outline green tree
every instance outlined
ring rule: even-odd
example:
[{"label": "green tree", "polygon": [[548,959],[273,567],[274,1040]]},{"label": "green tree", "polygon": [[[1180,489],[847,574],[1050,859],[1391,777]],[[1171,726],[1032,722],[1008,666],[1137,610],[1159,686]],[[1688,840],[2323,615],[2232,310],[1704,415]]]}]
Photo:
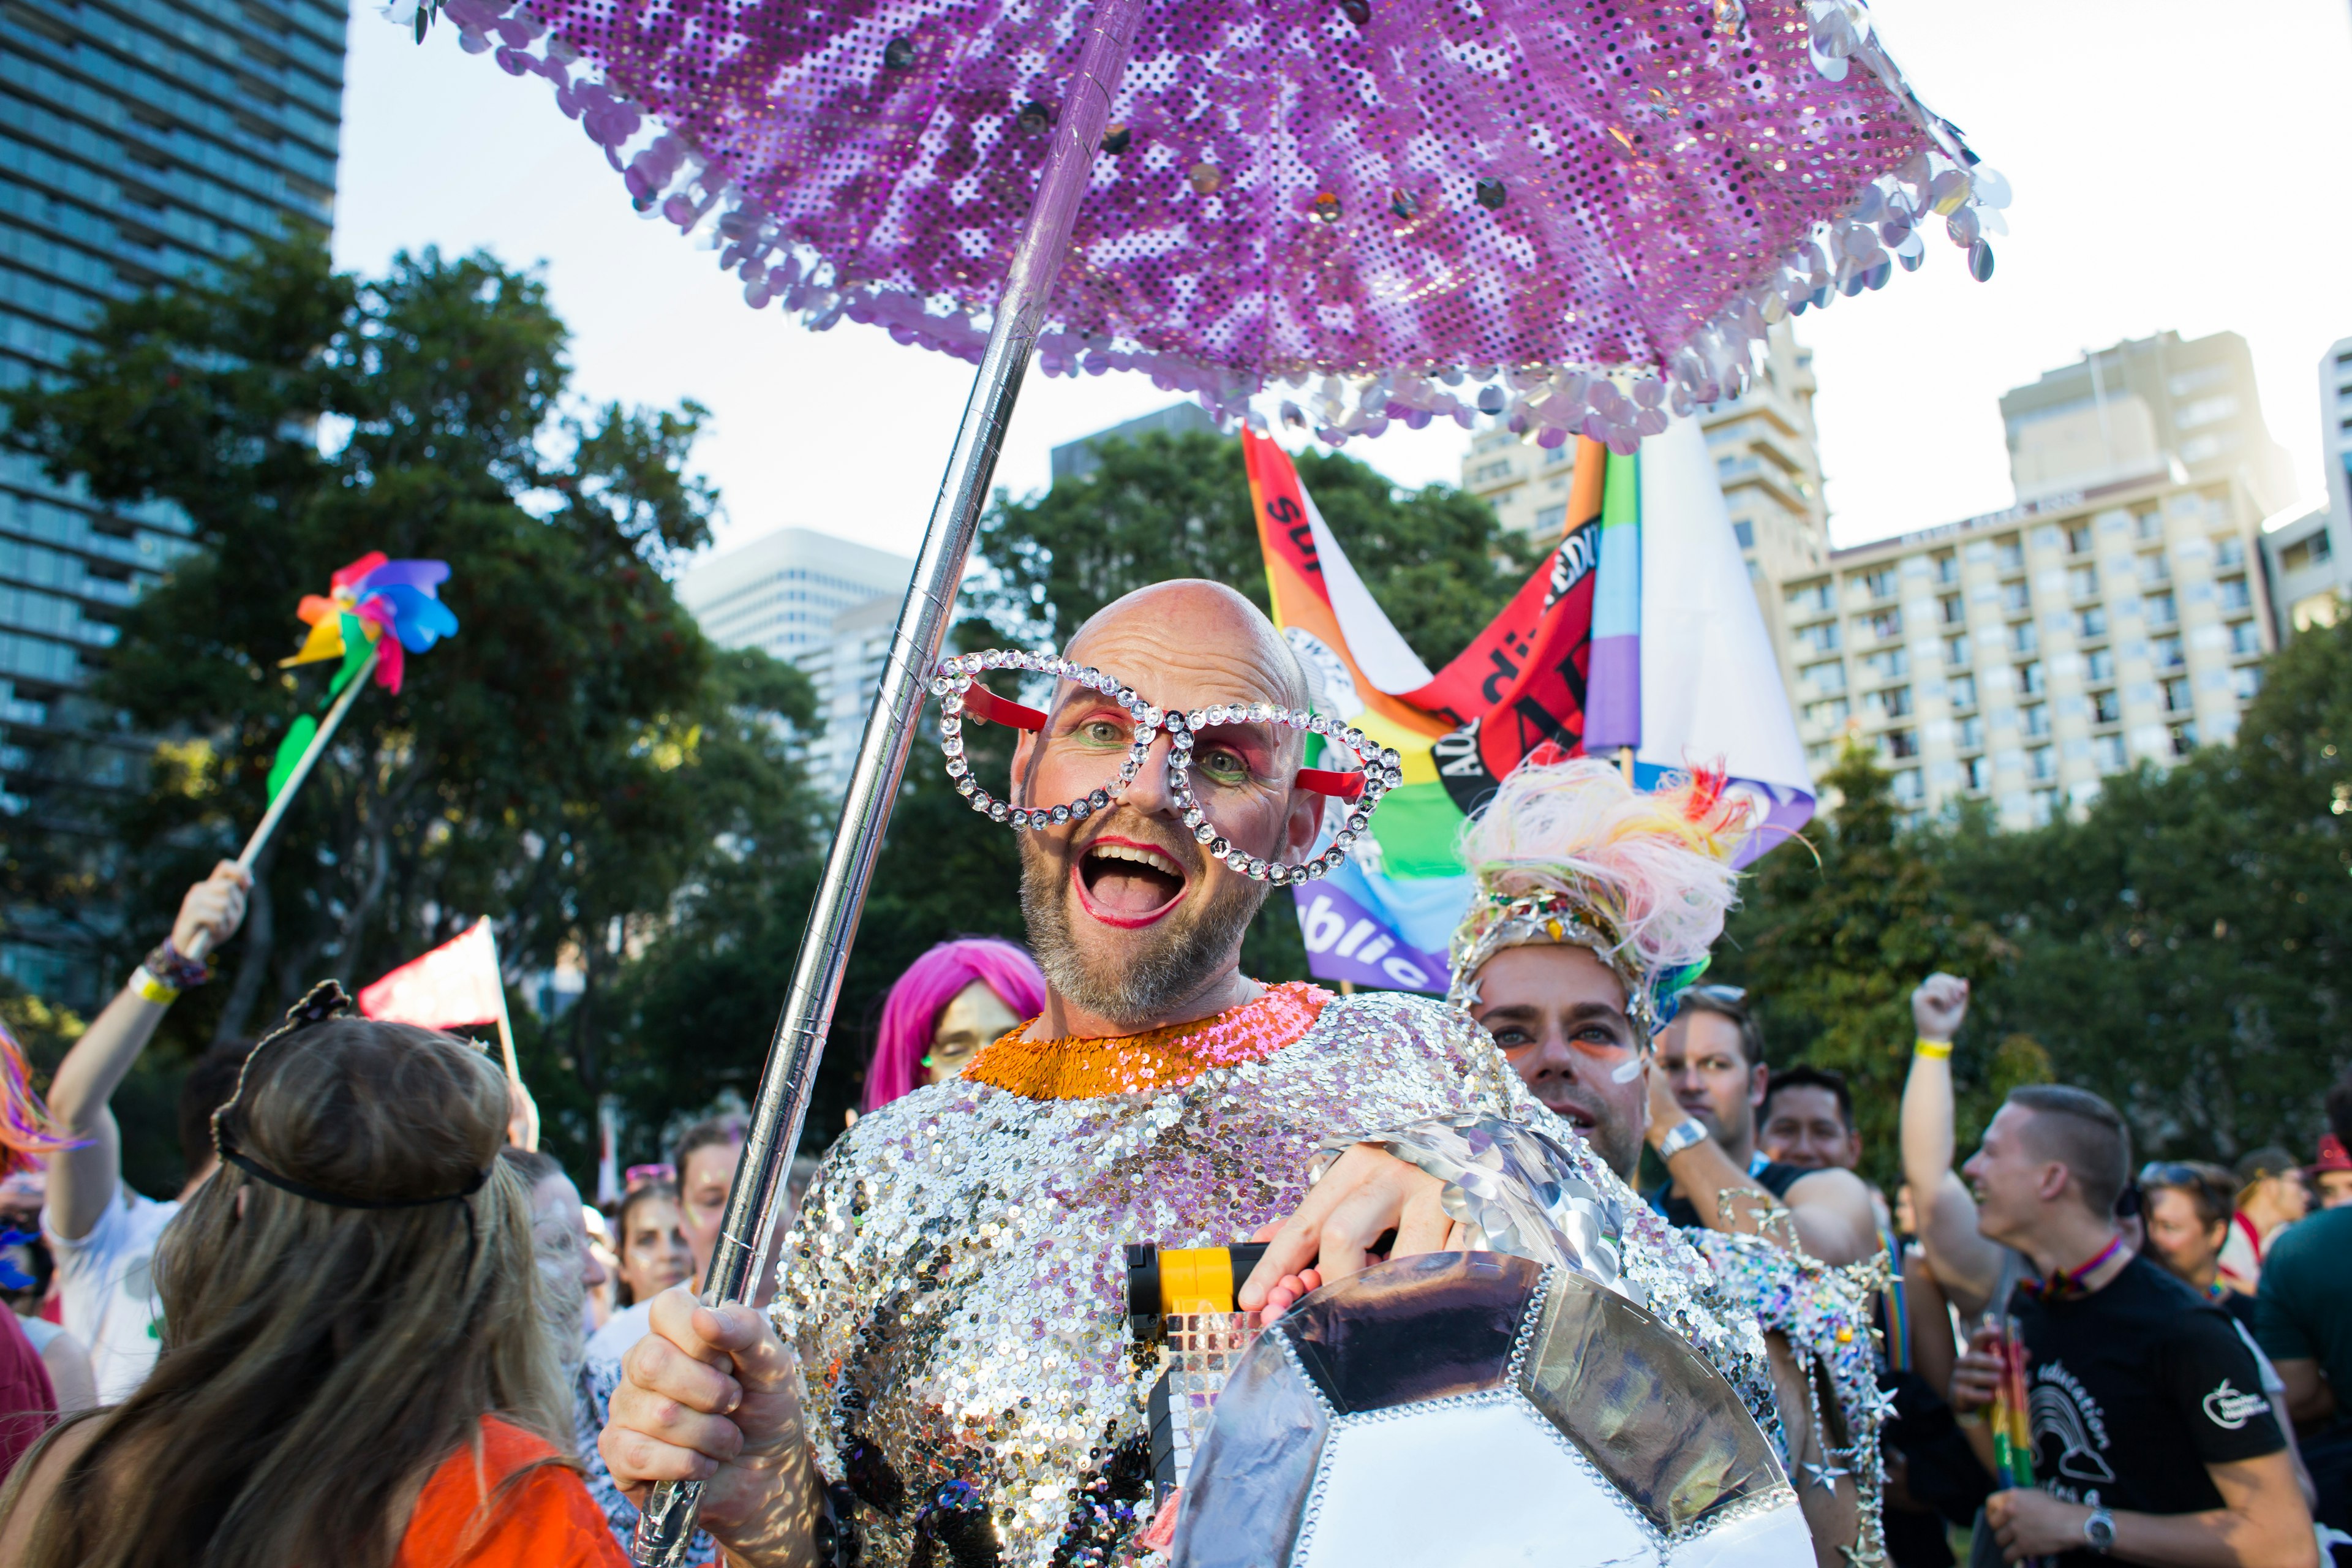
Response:
[{"label": "green tree", "polygon": [[[1992,944],[1988,930],[1958,910],[1933,861],[1902,828],[1888,774],[1867,751],[1850,745],[1818,782],[1835,804],[1807,829],[1804,842],[1776,847],[1759,863],[1708,977],[1749,987],[1774,1066],[1801,1061],[1843,1072],[1853,1092],[1864,1144],[1864,1174],[1891,1187],[1899,1178],[1896,1112],[1915,1029],[1909,1015],[1908,994],[1924,975],[1939,969],[1978,981],[1990,973]],[[1958,1058],[1969,1123],[1981,1121],[1986,1093],[2039,1075],[2037,1047],[2023,1039],[1986,1046],[1973,1030]]]},{"label": "green tree", "polygon": [[486,257],[403,256],[378,279],[334,273],[318,245],[297,239],[256,248],[211,286],[182,285],[114,305],[60,380],[8,395],[9,443],[113,504],[168,500],[194,520],[193,550],[131,608],[96,692],[137,731],[163,736],[149,772],[121,805],[109,882],[131,947],[161,925],[186,883],[236,847],[260,813],[271,755],[293,717],[318,705],[322,668],[279,670],[299,633],[294,605],[366,550],[447,560],[460,634],[411,666],[402,692],[365,691],[261,862],[247,928],[223,956],[226,978],[171,1020],[181,1048],[249,1032],[322,973],[360,984],[490,912],[511,972],[574,958],[589,971],[590,997],[544,1045],[570,1065],[583,1097],[604,1087],[597,989],[617,965],[620,944],[728,854],[786,859],[804,852],[811,802],[786,752],[786,726],[813,713],[805,679],[754,653],[717,658],[665,582],[663,568],[706,540],[713,494],[686,466],[702,410],[579,409],[566,400],[565,332],[536,279]]},{"label": "green tree", "polygon": [[2352,1061],[2345,988],[2352,921],[2352,777],[2344,752],[2352,737],[2352,625],[2306,631],[2267,663],[2264,688],[2247,708],[2234,745],[2205,748],[2167,773],[2149,766],[2111,779],[2081,817],[2018,836],[1960,831],[1937,846],[1952,889],[2000,931],[2006,958],[1982,1005],[1991,1027],[2029,1032],[2047,1045],[2058,1078],[2098,1091],[2118,1105],[2150,1153],[2230,1158],[2265,1142],[2310,1147],[2323,1129],[2319,1104],[2328,1083]]},{"label": "green tree", "polygon": [[[995,580],[975,598],[980,609],[1041,643],[1065,639],[1095,610],[1139,586],[1180,576],[1207,578],[1231,584],[1268,610],[1266,581],[1240,446],[1235,439],[1202,432],[1155,433],[1101,444],[1093,470],[1022,500],[1000,492],[980,528],[980,550]],[[1539,552],[1525,538],[1501,531],[1484,502],[1441,484],[1405,491],[1365,464],[1342,455],[1308,452],[1297,458],[1298,476],[1368,586],[1409,645],[1434,668],[1467,646],[1519,588]]]}]

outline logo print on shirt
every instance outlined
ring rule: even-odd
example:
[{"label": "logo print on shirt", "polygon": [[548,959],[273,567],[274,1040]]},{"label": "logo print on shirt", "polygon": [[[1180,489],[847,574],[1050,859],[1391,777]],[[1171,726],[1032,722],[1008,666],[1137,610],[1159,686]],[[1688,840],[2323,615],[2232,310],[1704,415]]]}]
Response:
[{"label": "logo print on shirt", "polygon": [[2057,1473],[2071,1479],[2100,1485],[2112,1485],[2116,1478],[2100,1452],[2105,1441],[2095,1441],[2094,1431],[2104,1440],[2104,1425],[2094,1403],[2085,1410],[2086,1393],[2055,1363],[2038,1370],[2042,1379],[2032,1387],[2030,1397],[2032,1426],[2037,1449],[2048,1439],[2054,1438],[2060,1449]]},{"label": "logo print on shirt", "polygon": [[2206,1415],[2219,1428],[2233,1431],[2242,1428],[2251,1418],[2268,1410],[2269,1404],[2266,1396],[2257,1394],[2247,1394],[2237,1391],[2226,1376],[2201,1402]]}]

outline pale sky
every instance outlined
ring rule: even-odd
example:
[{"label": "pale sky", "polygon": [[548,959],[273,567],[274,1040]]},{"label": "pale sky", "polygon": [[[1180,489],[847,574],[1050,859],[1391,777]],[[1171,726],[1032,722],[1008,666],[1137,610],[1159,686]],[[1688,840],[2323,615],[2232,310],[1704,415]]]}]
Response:
[{"label": "pale sky", "polygon": [[[2170,0],[1878,0],[1879,28],[1927,101],[1957,124],[2016,192],[1990,283],[1971,282],[1955,248],[1934,242],[1922,269],[1798,322],[1822,384],[1817,410],[1835,542],[1845,545],[2001,508],[2011,501],[1997,399],[2003,390],[2124,337],[2235,330],[2252,344],[2266,416],[2308,493],[2321,493],[2317,363],[2331,342],[2352,333],[2352,201],[2347,201],[2346,80],[2352,67],[2352,7],[2344,0],[2259,0],[2226,10]],[[577,388],[594,399],[667,404],[691,395],[714,412],[698,462],[725,495],[720,547],[793,523],[913,553],[970,384],[970,368],[851,323],[812,334],[775,308],[753,314],[709,254],[633,213],[618,178],[540,79],[509,79],[486,57],[466,57],[446,24],[421,47],[364,3],[352,19],[335,250],[340,266],[376,270],[400,247],[489,248],[511,264],[543,264],[554,305],[572,329]],[[1018,493],[1045,487],[1049,447],[1172,401],[1139,375],[1028,379],[996,479]],[[1405,484],[1457,480],[1467,432],[1438,425],[1347,447]]]}]

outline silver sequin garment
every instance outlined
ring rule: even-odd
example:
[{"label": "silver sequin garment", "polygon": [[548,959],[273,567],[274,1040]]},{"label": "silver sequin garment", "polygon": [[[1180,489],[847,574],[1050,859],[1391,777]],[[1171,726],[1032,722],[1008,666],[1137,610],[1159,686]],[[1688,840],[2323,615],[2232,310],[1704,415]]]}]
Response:
[{"label": "silver sequin garment", "polygon": [[993,1510],[1006,1567],[1045,1568],[1070,1514],[1078,1479],[1108,1447],[1144,1430],[1143,1398],[1158,1372],[1131,1365],[1126,1346],[1124,1243],[1200,1246],[1236,1243],[1300,1202],[1308,1160],[1325,1136],[1475,1111],[1540,1124],[1587,1166],[1585,1176],[1627,1215],[1622,1266],[1654,1310],[1682,1329],[1763,1413],[1770,1410],[1754,1316],[1726,1306],[1708,1265],[1525,1090],[1484,1031],[1463,1015],[1418,997],[1376,994],[1332,1001],[1303,1037],[1264,1061],[1210,1070],[1184,1088],[1085,1100],[1037,1100],[962,1079],[924,1089],[860,1121],[827,1154],[785,1246],[772,1318],[801,1354],[810,1426],[826,1475],[843,1476],[842,1448],[854,1436],[874,1446],[904,1483],[909,1501],[895,1521],[861,1509],[868,1562],[891,1566],[907,1561],[915,1502],[945,1480],[969,1482]]}]

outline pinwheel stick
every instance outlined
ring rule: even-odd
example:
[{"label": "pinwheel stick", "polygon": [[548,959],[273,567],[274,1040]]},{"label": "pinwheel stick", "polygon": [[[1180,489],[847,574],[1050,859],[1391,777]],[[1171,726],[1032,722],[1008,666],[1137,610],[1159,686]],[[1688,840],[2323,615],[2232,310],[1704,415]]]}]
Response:
[{"label": "pinwheel stick", "polygon": [[[360,691],[366,686],[381,654],[379,645],[372,646],[318,727],[315,733],[253,830],[236,861],[238,868],[249,872],[320,756],[330,742]],[[209,929],[199,930],[185,956],[192,960],[204,959],[212,945]]]},{"label": "pinwheel stick", "polygon": [[[866,725],[838,824],[765,1067],[701,1299],[714,1306],[745,1300],[767,1247],[791,1154],[797,1146],[873,864],[903,773],[929,674],[936,663],[1011,415],[1055,283],[1063,268],[1073,226],[1132,46],[1141,0],[1100,0],[1067,91],[1026,226],[1011,262],[985,349],[894,632],[877,700]],[[673,1568],[686,1558],[699,1505],[700,1482],[663,1483],[648,1497],[632,1548],[636,1563]]]}]

